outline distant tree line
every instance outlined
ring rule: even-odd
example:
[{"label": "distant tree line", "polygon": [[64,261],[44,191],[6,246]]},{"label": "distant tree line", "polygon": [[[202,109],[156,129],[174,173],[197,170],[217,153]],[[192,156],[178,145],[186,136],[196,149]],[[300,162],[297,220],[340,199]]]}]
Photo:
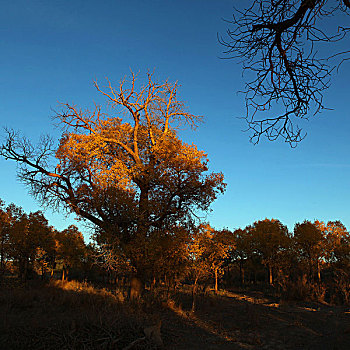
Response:
[{"label": "distant tree line", "polygon": [[[296,223],[293,232],[289,232],[288,228],[278,220],[272,219],[259,220],[242,229],[232,231],[228,229],[216,230],[208,224],[203,224],[193,227],[183,227],[177,226],[166,232],[158,231],[146,244],[142,256],[146,283],[151,289],[163,286],[169,292],[184,283],[192,285],[193,307],[195,307],[195,298],[199,291],[208,288],[217,293],[220,286],[227,288],[263,288],[275,293],[286,299],[293,300],[310,300],[346,304],[350,303],[350,236],[345,226],[339,221],[330,221],[326,224],[320,221]],[[100,265],[105,267],[115,278],[132,275],[132,267],[125,256],[108,244],[98,242],[95,246]]]},{"label": "distant tree line", "polygon": [[47,220],[41,211],[25,213],[21,207],[11,204],[5,206],[4,202],[0,199],[0,272],[2,276],[7,271],[17,272],[19,277],[24,281],[36,274],[40,275],[44,279],[47,274],[53,276],[55,271],[62,273],[62,279],[66,279],[70,269],[75,268],[81,268],[87,256],[87,248],[84,242],[83,236],[76,226],[70,225],[67,229],[60,231],[49,225]]},{"label": "distant tree line", "polygon": [[[138,251],[139,247],[135,247],[134,256],[143,267],[144,275],[143,285],[138,292],[145,286],[152,290],[163,289],[169,294],[185,283],[192,287],[193,309],[197,295],[206,288],[218,293],[219,287],[232,288],[267,288],[287,299],[300,300],[314,300],[345,304],[350,303],[350,235],[345,226],[339,221],[330,221],[326,224],[320,221],[296,223],[293,232],[289,232],[286,226],[274,218],[257,221],[243,229],[229,230],[215,230],[208,223],[190,227],[177,225],[165,231],[158,230],[145,242],[142,251]],[[73,224],[61,232],[49,225],[42,212],[24,213],[23,209],[12,204],[6,206],[1,200],[0,213],[0,243],[1,273],[11,270],[17,272],[21,279],[25,280],[34,272],[43,278],[48,277],[67,279],[72,270],[75,270],[74,278],[87,279],[93,282],[105,282],[117,284],[130,285],[134,271],[131,260],[102,233],[97,230],[93,236],[93,243],[85,245],[82,233]]]},{"label": "distant tree line", "polygon": [[226,283],[237,283],[237,277],[241,285],[257,284],[274,286],[285,299],[298,299],[302,300],[309,299],[348,304],[350,300],[350,236],[345,226],[339,221],[330,221],[326,224],[319,221],[306,221],[295,224],[293,232],[288,232],[287,227],[277,220],[264,219],[242,229],[233,231],[233,247],[230,251],[226,263]]}]

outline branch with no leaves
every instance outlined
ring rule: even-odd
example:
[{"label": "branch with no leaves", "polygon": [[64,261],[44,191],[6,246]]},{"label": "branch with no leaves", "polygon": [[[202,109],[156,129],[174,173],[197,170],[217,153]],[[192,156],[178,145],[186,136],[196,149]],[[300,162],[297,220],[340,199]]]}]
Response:
[{"label": "branch with no leaves", "polygon": [[[294,146],[306,136],[295,122],[299,119],[308,119],[310,115],[314,115],[326,108],[323,103],[323,93],[329,86],[332,72],[336,65],[330,66],[327,58],[320,57],[317,48],[319,43],[333,43],[343,40],[350,29],[341,27],[335,34],[330,34],[319,25],[320,20],[332,16],[336,13],[349,15],[349,0],[334,0],[333,7],[325,0],[253,0],[250,7],[243,10],[236,9],[232,20],[228,22],[232,29],[227,30],[227,38],[220,37],[219,41],[225,48],[225,58],[232,58],[239,59],[242,64],[244,73],[249,76],[244,92],[246,103],[246,119],[248,130],[252,131],[251,139],[252,143],[259,143],[261,136],[266,136],[270,141],[281,137],[287,142]],[[258,118],[261,113],[269,114],[268,118]]]}]

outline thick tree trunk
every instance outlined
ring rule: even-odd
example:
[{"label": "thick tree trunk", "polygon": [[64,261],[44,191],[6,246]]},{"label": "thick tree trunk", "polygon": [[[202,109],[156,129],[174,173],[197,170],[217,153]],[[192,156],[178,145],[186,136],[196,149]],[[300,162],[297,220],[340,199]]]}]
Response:
[{"label": "thick tree trunk", "polygon": [[149,198],[148,200],[149,190],[148,185],[139,185],[140,189],[140,195],[139,204],[137,230],[137,235],[142,237],[141,238],[147,237],[148,229],[149,207]]}]

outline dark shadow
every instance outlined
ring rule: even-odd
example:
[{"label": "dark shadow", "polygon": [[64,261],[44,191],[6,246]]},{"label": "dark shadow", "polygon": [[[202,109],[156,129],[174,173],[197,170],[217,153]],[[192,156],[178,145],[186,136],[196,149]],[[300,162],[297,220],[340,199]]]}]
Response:
[{"label": "dark shadow", "polygon": [[[3,284],[0,290],[0,349],[36,349],[123,349],[134,341],[145,337],[144,328],[154,325],[158,320],[162,320],[161,335],[166,349],[241,349],[234,341],[229,340],[197,323],[196,319],[191,316],[185,316],[178,313],[167,305],[146,298],[143,302],[135,303],[123,302],[123,297],[104,289],[98,289],[83,283],[54,281],[50,285],[26,286]],[[132,349],[156,349],[154,343],[149,339],[144,339]]]},{"label": "dark shadow", "polygon": [[[275,297],[266,297],[260,292],[251,291],[248,293],[232,291],[228,292],[221,292],[217,295],[213,294],[198,296],[197,309],[193,317],[194,323],[222,337],[233,339],[241,348],[262,349],[347,349],[350,342],[350,312],[344,307],[336,307],[313,303],[300,302],[293,304],[280,304]],[[175,298],[178,302],[183,299],[188,308],[189,295],[185,293],[179,293]]]}]

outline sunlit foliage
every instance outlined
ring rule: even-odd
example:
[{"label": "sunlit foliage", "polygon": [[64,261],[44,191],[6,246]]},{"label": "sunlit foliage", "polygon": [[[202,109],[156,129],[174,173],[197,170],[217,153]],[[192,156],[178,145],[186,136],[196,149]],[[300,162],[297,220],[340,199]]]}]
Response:
[{"label": "sunlit foliage", "polygon": [[43,202],[55,206],[64,206],[95,225],[99,240],[110,246],[115,252],[119,249],[131,264],[135,272],[141,276],[146,276],[149,272],[146,267],[148,245],[153,240],[152,236],[169,231],[174,227],[191,222],[200,211],[207,211],[210,205],[225,188],[222,173],[208,173],[208,156],[194,145],[183,142],[178,135],[178,128],[185,125],[195,128],[201,117],[190,114],[183,102],[178,100],[178,83],[172,84],[168,82],[160,83],[154,81],[152,75],[148,73],[145,85],[139,85],[136,76],[132,74],[129,82],[123,79],[116,89],[109,81],[105,89],[95,83],[96,89],[107,99],[107,109],[97,105],[93,110],[84,110],[70,104],[62,104],[62,111],[57,113],[57,120],[64,130],[57,149],[49,139],[44,138],[37,150],[26,140],[9,131],[7,140],[1,149],[1,153],[5,158],[17,161],[20,165],[19,177],[30,187],[32,193]]}]

